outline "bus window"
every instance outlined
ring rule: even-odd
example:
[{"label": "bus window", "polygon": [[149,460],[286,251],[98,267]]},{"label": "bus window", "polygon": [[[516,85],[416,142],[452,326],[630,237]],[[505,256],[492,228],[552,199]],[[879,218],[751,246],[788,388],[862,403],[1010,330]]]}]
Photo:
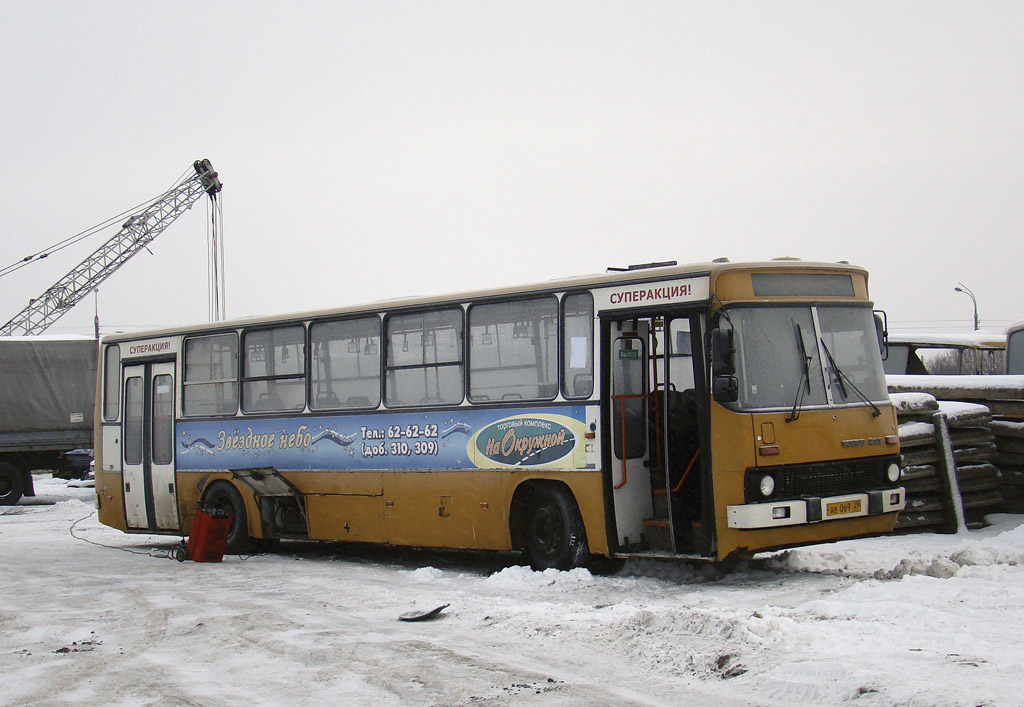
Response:
[{"label": "bus window", "polygon": [[463,400],[463,321],[461,308],[393,315],[386,320],[387,339],[385,403],[391,407],[401,407],[436,404],[457,404]]},{"label": "bus window", "polygon": [[557,390],[556,354],[557,350],[557,301],[553,296],[503,303],[474,305],[469,311],[470,344],[469,361],[469,399],[475,403],[497,400],[540,400],[553,398]]},{"label": "bus window", "polygon": [[983,375],[1003,374],[1005,367],[1005,357],[1006,353],[1005,349],[977,349],[978,365],[978,374]]},{"label": "bus window", "polygon": [[144,383],[142,377],[134,376],[126,379],[125,384],[125,399],[124,436],[125,441],[124,454],[124,463],[129,464],[141,464],[143,460],[143,436],[142,432],[144,421]]},{"label": "bus window", "polygon": [[885,375],[900,375],[909,373],[918,374],[926,373],[915,352],[912,358],[910,346],[902,344],[889,343],[886,349],[883,364]]},{"label": "bus window", "polygon": [[783,409],[795,407],[798,400],[801,405],[826,405],[826,398],[820,361],[811,311],[809,307],[764,307],[760,308],[742,308],[730,313],[736,328],[737,372],[740,382],[739,406],[745,409]]},{"label": "bus window", "polygon": [[671,389],[680,392],[695,388],[695,376],[693,366],[690,320],[686,318],[671,319],[669,330],[669,341],[670,348],[668,354],[670,361],[669,383]]},{"label": "bus window", "polygon": [[562,350],[563,395],[567,398],[589,398],[594,392],[593,351],[594,305],[591,293],[566,294],[563,299]]},{"label": "bus window", "polygon": [[304,407],[305,385],[304,328],[301,324],[270,329],[250,331],[245,333],[243,340],[244,357],[243,362],[242,407],[245,412],[300,410]]},{"label": "bus window", "polygon": [[971,373],[973,369],[973,360],[965,361],[964,357],[965,349],[949,347],[951,348],[920,348],[917,352],[929,374],[944,375],[958,375],[965,372],[965,362],[968,366]]},{"label": "bus window", "polygon": [[152,436],[152,463],[160,465],[170,464],[173,460],[174,413],[173,376],[162,374],[154,377],[152,383]]},{"label": "bus window", "polygon": [[1007,337],[1006,364],[1006,373],[1016,375],[1024,375],[1024,326],[1016,325],[1010,328]]},{"label": "bus window", "polygon": [[619,459],[633,459],[645,456],[647,451],[648,413],[646,364],[647,360],[646,347],[642,339],[634,335],[627,335],[615,339],[612,355],[612,380],[613,446],[614,456]]},{"label": "bus window", "polygon": [[310,337],[312,350],[310,408],[315,410],[353,408],[376,408],[380,402],[380,344],[381,326],[380,319],[375,316],[349,320],[314,323],[310,328]]},{"label": "bus window", "polygon": [[103,416],[106,421],[116,420],[119,414],[120,366],[120,350],[117,345],[107,347],[105,354],[104,377],[104,401]]},{"label": "bus window", "polygon": [[[831,394],[835,403],[857,402],[860,393],[872,401],[883,402],[887,400],[887,390],[885,386],[884,375],[879,363],[877,338],[874,334],[872,312],[865,308],[837,307],[817,307],[820,330],[820,341],[825,348],[826,365],[832,377]],[[845,383],[852,383],[853,389]]]},{"label": "bus window", "polygon": [[184,355],[183,407],[185,415],[190,416],[236,414],[238,407],[238,372],[237,335],[233,333],[195,337],[185,340]]}]

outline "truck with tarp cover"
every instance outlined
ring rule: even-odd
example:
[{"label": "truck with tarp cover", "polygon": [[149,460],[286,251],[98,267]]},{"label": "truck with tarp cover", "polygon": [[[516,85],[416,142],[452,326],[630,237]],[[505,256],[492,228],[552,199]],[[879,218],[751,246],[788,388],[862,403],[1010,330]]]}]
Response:
[{"label": "truck with tarp cover", "polygon": [[77,473],[67,455],[72,450],[93,447],[92,424],[95,394],[97,342],[93,338],[49,337],[0,337],[0,505],[15,505],[23,495],[33,496],[32,470],[47,469],[62,477]]}]

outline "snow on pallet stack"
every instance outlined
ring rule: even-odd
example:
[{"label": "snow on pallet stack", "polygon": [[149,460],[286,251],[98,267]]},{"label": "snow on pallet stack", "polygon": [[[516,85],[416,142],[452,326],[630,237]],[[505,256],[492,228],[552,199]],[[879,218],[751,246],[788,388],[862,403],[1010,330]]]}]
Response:
[{"label": "snow on pallet stack", "polygon": [[[1019,513],[1024,511],[1024,376],[989,375],[973,376],[917,376],[889,375],[887,379],[889,391],[896,404],[901,430],[900,434],[905,458],[915,461],[914,449],[928,443],[920,440],[921,429],[913,436],[909,427],[904,432],[904,422],[926,420],[928,410],[902,410],[904,406],[915,407],[901,398],[923,393],[937,400],[935,410],[948,411],[949,425],[955,449],[955,463],[964,494],[965,514],[969,523],[979,524],[985,513],[998,511]],[[978,418],[979,424],[962,424],[956,418],[968,409],[960,406],[971,405],[986,408],[990,421],[985,423],[983,414]],[[986,427],[992,436],[984,435],[979,431],[965,432],[956,430],[970,427]],[[996,469],[998,484],[991,490],[991,472],[988,467]],[[989,507],[997,494],[1003,501],[996,507]],[[908,513],[915,513],[912,502],[908,502]],[[918,470],[908,469],[910,479]],[[908,494],[914,488],[908,484]],[[899,529],[905,521],[901,518]]]},{"label": "snow on pallet stack", "polygon": [[917,392],[890,394],[897,411],[904,468],[902,482],[907,491],[907,506],[898,519],[896,531],[913,532],[956,532],[962,520],[969,527],[978,527],[983,524],[984,515],[1000,510],[1003,500],[999,470],[993,464],[998,454],[991,429],[992,415],[986,406],[971,403],[938,401],[931,394]]}]

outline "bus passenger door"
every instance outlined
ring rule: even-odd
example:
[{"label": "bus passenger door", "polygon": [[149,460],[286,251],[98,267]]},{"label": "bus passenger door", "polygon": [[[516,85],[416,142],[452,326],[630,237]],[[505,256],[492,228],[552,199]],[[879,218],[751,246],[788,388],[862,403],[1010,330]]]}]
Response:
[{"label": "bus passenger door", "polygon": [[126,519],[128,527],[133,529],[172,530],[179,528],[175,481],[174,449],[175,367],[173,361],[125,366],[123,371],[124,411],[122,434],[123,476]]},{"label": "bus passenger door", "polygon": [[705,395],[701,338],[702,326],[699,316],[682,313],[674,317],[667,317],[662,344],[664,370],[657,376],[659,383],[659,409],[665,412],[662,417],[664,450],[662,457],[666,477],[675,551],[701,554],[705,551],[704,505],[705,471],[708,454],[701,455],[701,401]]},{"label": "bus passenger door", "polygon": [[638,549],[643,546],[645,530],[643,521],[652,517],[653,511],[652,489],[649,462],[650,453],[649,446],[649,322],[644,320],[612,321],[608,345],[611,389],[608,401],[610,407],[611,429],[609,444],[611,455],[611,481],[618,545],[623,549]]}]

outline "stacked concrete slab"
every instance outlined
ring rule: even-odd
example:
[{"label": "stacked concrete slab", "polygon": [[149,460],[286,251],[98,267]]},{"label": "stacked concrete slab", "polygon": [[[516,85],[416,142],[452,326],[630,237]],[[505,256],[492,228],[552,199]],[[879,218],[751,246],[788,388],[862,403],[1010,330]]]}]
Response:
[{"label": "stacked concrete slab", "polygon": [[[958,401],[983,405],[988,408],[993,419],[987,426],[993,435],[990,443],[976,437],[975,449],[958,452],[958,463],[978,462],[995,466],[999,473],[999,492],[1004,500],[999,510],[1016,513],[1024,512],[1024,375],[982,375],[978,376],[886,376],[890,394],[924,392],[941,401]],[[984,479],[989,473],[986,468],[971,470],[967,473],[980,473]],[[990,483],[976,478],[966,486]],[[994,445],[997,451],[993,458],[989,444]]]},{"label": "stacked concrete slab", "polygon": [[897,530],[909,531],[955,532],[962,523],[969,527],[978,527],[984,523],[984,515],[1001,510],[1003,502],[1000,474],[994,463],[998,455],[991,426],[993,417],[986,406],[970,403],[939,401],[927,393],[899,393],[891,396],[897,409],[903,465],[903,481],[908,497],[907,507],[898,520]]}]

